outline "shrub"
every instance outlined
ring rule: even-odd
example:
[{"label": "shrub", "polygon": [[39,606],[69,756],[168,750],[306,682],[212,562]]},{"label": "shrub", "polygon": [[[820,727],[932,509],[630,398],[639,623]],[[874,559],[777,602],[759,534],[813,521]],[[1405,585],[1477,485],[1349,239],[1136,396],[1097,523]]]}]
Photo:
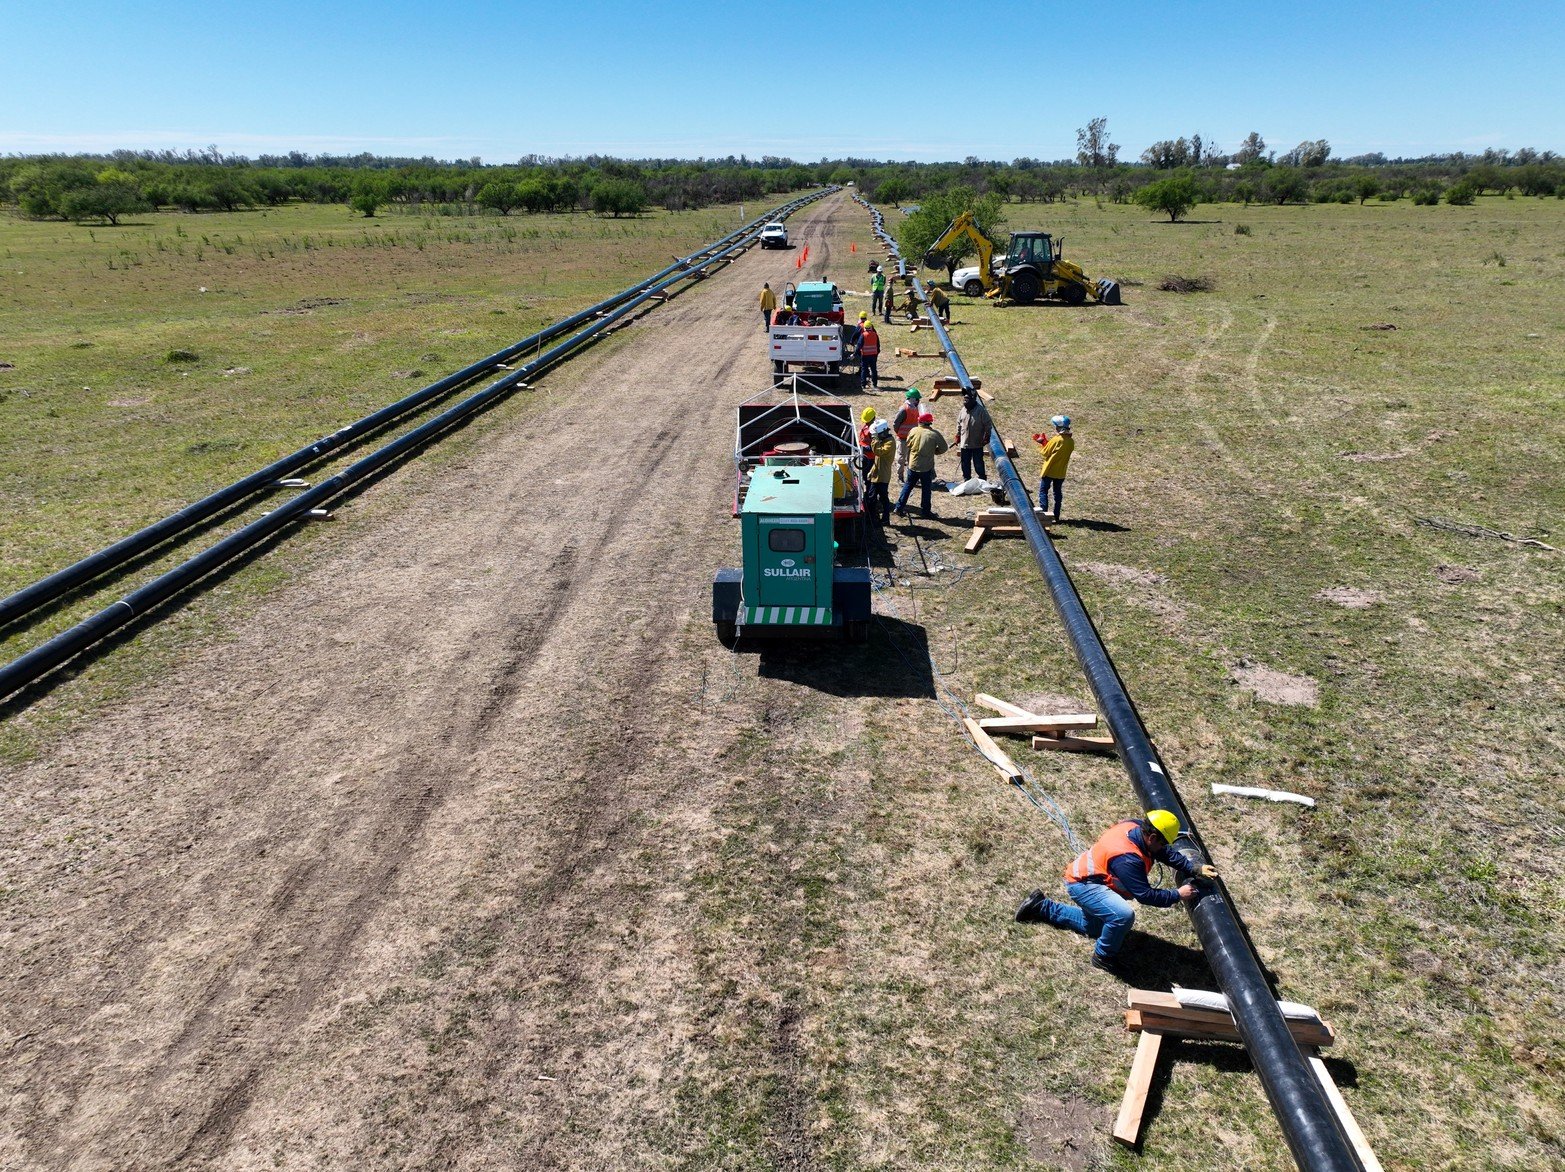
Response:
[{"label": "shrub", "polygon": [[594,187],[591,196],[591,203],[594,211],[609,214],[616,218],[622,215],[638,215],[646,208],[647,198],[645,190],[639,182],[623,179],[611,179]]},{"label": "shrub", "polygon": [[165,355],[163,361],[169,364],[181,364],[199,361],[199,357],[195,352],[184,349],[171,349]]},{"label": "shrub", "polygon": [[1438,188],[1424,187],[1415,190],[1412,195],[1412,202],[1419,206],[1432,206],[1439,203],[1441,193]]},{"label": "shrub", "polygon": [[1445,201],[1451,206],[1470,206],[1474,204],[1477,193],[1476,186],[1465,180],[1448,188],[1444,194]]},{"label": "shrub", "polygon": [[1252,229],[1248,224],[1242,223],[1236,223],[1233,234],[1237,235],[1248,236],[1252,235]]}]

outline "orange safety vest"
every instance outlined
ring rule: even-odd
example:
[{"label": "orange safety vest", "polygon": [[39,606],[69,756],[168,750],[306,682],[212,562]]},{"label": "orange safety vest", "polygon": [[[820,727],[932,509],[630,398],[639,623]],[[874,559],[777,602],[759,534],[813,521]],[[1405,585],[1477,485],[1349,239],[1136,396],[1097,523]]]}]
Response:
[{"label": "orange safety vest", "polygon": [[918,418],[922,411],[922,407],[905,406],[897,412],[893,422],[893,430],[898,439],[905,440],[918,425]]},{"label": "orange safety vest", "polygon": [[1129,835],[1130,830],[1138,826],[1137,820],[1127,820],[1115,824],[1106,830],[1089,849],[1081,853],[1064,871],[1065,882],[1078,882],[1101,881],[1118,894],[1128,897],[1128,893],[1121,887],[1109,867],[1110,861],[1122,855],[1133,854],[1141,860],[1145,870],[1149,875],[1154,861]]},{"label": "orange safety vest", "polygon": [[878,356],[880,345],[878,334],[872,327],[866,327],[862,332],[859,350],[862,356]]}]

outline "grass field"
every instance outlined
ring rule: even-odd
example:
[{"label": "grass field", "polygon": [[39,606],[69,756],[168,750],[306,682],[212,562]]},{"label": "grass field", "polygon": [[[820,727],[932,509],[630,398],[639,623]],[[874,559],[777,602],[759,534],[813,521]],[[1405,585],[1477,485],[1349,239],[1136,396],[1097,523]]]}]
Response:
[{"label": "grass field", "polygon": [[[111,228],[0,218],[0,363],[0,465],[0,596],[11,592],[348,423],[624,287],[739,225],[737,206],[619,220],[584,215],[466,218],[388,212],[369,220],[342,208],[299,205],[227,215],[148,214]],[[131,638],[159,663],[265,594],[307,553],[307,532],[283,554],[224,584],[202,604]],[[0,761],[28,754],[36,733],[148,673],[121,657],[86,666],[86,687],[68,705],[43,705],[0,729]],[[0,634],[0,656],[8,660],[123,595],[125,585],[111,582],[84,591],[30,624]],[[204,544],[194,535],[148,563],[148,569],[171,566]]]},{"label": "grass field", "polygon": [[[1012,206],[1009,227],[1052,229],[1090,275],[1127,279],[1123,309],[1005,308],[954,297],[955,338],[970,369],[996,392],[995,420],[1037,474],[1030,434],[1057,411],[1072,415],[1078,442],[1057,542],[1285,994],[1317,1005],[1341,1030],[1339,1075],[1382,1158],[1395,1167],[1533,1167],[1565,1160],[1564,1068],[1545,1025],[1562,1006],[1561,718],[1564,553],[1420,525],[1424,519],[1499,530],[1565,548],[1565,204],[1485,199],[1472,209],[1394,207],[1200,208],[1199,222],[1169,226],[1125,208]],[[1083,951],[1050,933],[1010,932],[1001,984],[971,956],[994,942],[993,903],[1057,881],[1070,853],[1056,827],[1007,795],[992,807],[949,793],[935,767],[890,818],[909,844],[944,843],[949,917],[896,924],[968,981],[965,996],[913,1006],[888,987],[865,999],[889,1082],[904,1089],[947,1080],[998,1036],[996,1002],[1026,1019],[983,1076],[1077,1097],[1105,1109],[1121,1088],[1130,1050],[1115,1034],[1120,1003],[1098,994]],[[994,543],[967,559],[956,528],[930,544],[950,563],[983,567],[954,589],[918,592],[919,618],[955,690],[1090,699],[1020,542]],[[1288,1167],[1285,1153],[1256,1146],[1272,1125],[1254,1075],[1192,1047],[1175,1069],[1145,1156],[1175,1163],[1223,1137],[1225,1167]],[[1134,802],[1116,765],[1021,752],[1087,839]],[[1208,795],[1213,781],[1302,790],[1320,801],[1315,812]],[[1151,947],[1145,974],[1201,983],[1193,954]],[[1182,915],[1149,913],[1146,927],[1178,945],[1195,946]],[[1164,275],[1208,277],[1215,291],[1181,296],[1155,290]],[[935,407],[949,436],[956,408]],[[894,745],[894,721],[876,731]]]},{"label": "grass field", "polygon": [[[1563,553],[1419,523],[1467,524],[1565,548],[1565,202],[1487,199],[1470,208],[1393,205],[1199,209],[1198,222],[1168,226],[1135,209],[1085,203],[1009,208],[1010,227],[1054,230],[1089,274],[1126,280],[1123,308],[1004,308],[954,297],[955,338],[1029,476],[1037,470],[1026,435],[1067,412],[1079,438],[1057,542],[1284,995],[1316,1005],[1340,1030],[1332,1067],[1388,1168],[1533,1168],[1565,1163],[1565,1070],[1551,1025],[1565,1004],[1561,883]],[[861,726],[825,729],[819,751],[779,757],[770,740],[821,720],[826,694],[799,688],[743,726],[723,768],[752,779],[717,852],[695,866],[703,1034],[722,1043],[683,1088],[662,1148],[688,1167],[770,1167],[776,1118],[793,1120],[813,1167],[1022,1168],[1035,1139],[1077,1125],[1083,1166],[1290,1167],[1259,1082],[1234,1047],[1179,1045],[1139,1159],[1101,1143],[1131,1060],[1118,985],[1088,968],[1082,941],[1008,922],[1031,887],[1054,888],[1070,853],[1062,832],[959,751],[945,715],[918,694],[878,698]],[[158,216],[115,230],[0,221],[0,481],[0,592],[31,579],[428,380],[525,334],[722,233],[737,209],[639,220],[354,218],[327,208],[224,217]],[[895,657],[917,627],[954,692],[1091,703],[1024,546],[1011,538],[965,556],[956,524],[921,527],[925,548],[966,576],[912,574],[876,604],[900,621],[877,632],[870,654]],[[87,685],[0,725],[0,758],[19,759],[249,607],[314,556],[308,533],[84,673]],[[1017,749],[1084,840],[1134,804],[1117,764]],[[1147,912],[1134,963],[1149,981],[1209,982],[1184,915]],[[1318,798],[1315,811],[1210,796],[1214,780],[1298,790]],[[114,595],[105,591],[0,644],[6,658]],[[1178,296],[1154,288],[1165,274],[1208,277],[1213,292]],[[863,256],[837,247],[835,280],[860,288]],[[881,369],[920,382],[937,363],[886,358]],[[736,955],[755,968],[735,991]],[[935,404],[949,435],[956,404]],[[776,1006],[780,1035],[757,1027]],[[835,695],[857,695],[846,668]]]}]

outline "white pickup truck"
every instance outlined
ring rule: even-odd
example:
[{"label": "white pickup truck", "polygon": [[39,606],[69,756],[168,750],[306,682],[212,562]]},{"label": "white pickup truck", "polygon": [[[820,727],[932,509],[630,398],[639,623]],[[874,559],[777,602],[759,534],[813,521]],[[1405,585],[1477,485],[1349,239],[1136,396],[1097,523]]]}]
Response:
[{"label": "white pickup truck", "polygon": [[759,241],[762,249],[779,248],[785,249],[789,246],[788,233],[785,225],[779,222],[772,222],[764,225],[759,234]]},{"label": "white pickup truck", "polygon": [[833,379],[839,374],[843,356],[843,327],[835,322],[815,325],[772,325],[769,330],[769,349],[773,370],[773,385],[779,385],[784,382],[790,368],[817,375],[823,374]]}]

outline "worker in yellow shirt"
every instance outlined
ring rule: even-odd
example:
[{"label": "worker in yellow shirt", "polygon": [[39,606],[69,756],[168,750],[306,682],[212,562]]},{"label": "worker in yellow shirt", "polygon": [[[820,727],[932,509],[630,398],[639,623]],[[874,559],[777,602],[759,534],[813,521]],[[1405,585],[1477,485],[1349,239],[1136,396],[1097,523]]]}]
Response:
[{"label": "worker in yellow shirt", "polygon": [[1051,488],[1054,496],[1053,516],[1056,522],[1060,517],[1063,495],[1063,484],[1074,445],[1070,417],[1057,414],[1050,419],[1055,434],[1039,433],[1032,437],[1042,450],[1042,465],[1038,495],[1038,507],[1046,513],[1051,512],[1048,502]]},{"label": "worker in yellow shirt", "polygon": [[772,323],[772,316],[777,306],[776,294],[771,290],[769,282],[765,282],[759,297],[760,308],[763,315],[763,328],[769,328]]}]

